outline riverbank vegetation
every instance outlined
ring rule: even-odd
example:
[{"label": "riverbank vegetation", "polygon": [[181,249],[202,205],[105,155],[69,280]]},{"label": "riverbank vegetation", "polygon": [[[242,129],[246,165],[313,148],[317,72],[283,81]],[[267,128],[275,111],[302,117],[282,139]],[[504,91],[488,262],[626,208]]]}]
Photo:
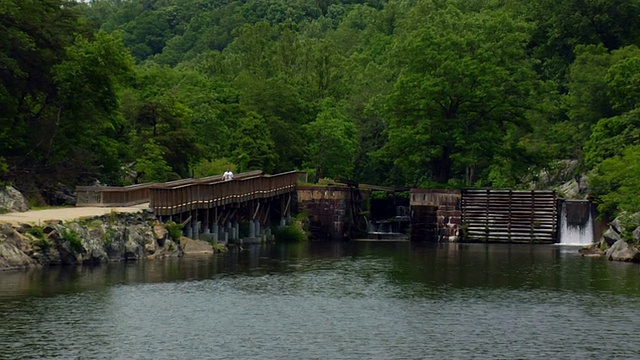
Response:
[{"label": "riverbank vegetation", "polygon": [[53,0],[30,2],[7,0],[0,7],[0,182],[14,184],[38,203],[56,203],[55,195],[66,188],[98,182],[115,185],[212,175],[228,165],[238,172],[262,168],[266,173],[310,169],[316,178],[347,178],[378,185],[448,187],[528,187],[537,175],[555,168],[560,160],[574,160],[579,164],[570,176],[589,173],[593,193],[605,215],[640,211],[638,171],[636,164],[640,152],[639,119],[640,81],[640,0],[587,1],[387,0],[92,0],[84,2]]}]

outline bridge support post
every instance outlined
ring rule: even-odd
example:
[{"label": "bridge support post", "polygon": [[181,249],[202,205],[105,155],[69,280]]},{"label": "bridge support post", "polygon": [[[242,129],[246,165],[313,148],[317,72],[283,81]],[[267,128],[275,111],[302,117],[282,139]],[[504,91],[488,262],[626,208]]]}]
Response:
[{"label": "bridge support post", "polygon": [[218,224],[216,223],[215,222],[212,226],[213,242],[216,243],[218,242],[219,234]]},{"label": "bridge support post", "polygon": [[255,221],[253,220],[249,220],[249,236],[250,238],[254,238],[255,236]]},{"label": "bridge support post", "polygon": [[233,226],[233,238],[234,240],[238,240],[239,238],[239,223],[238,221],[234,221]]},{"label": "bridge support post", "polygon": [[193,229],[191,225],[188,225],[185,230],[186,231],[186,235],[185,236],[189,238],[192,238],[193,233]]}]

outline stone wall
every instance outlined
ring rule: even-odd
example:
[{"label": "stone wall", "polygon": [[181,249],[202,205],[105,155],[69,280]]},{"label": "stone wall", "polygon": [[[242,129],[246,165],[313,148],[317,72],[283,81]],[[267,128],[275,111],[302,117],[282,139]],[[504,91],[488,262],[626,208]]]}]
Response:
[{"label": "stone wall", "polygon": [[350,189],[346,187],[318,186],[297,186],[297,211],[307,213],[309,220],[309,229],[312,238],[317,239],[341,240],[348,236],[349,216],[349,210],[351,206],[351,198]]},{"label": "stone wall", "polygon": [[412,233],[411,240],[416,241],[445,242],[454,242],[460,240],[460,235],[462,220],[461,203],[460,205],[461,195],[460,190],[435,189],[412,189],[410,197]]}]

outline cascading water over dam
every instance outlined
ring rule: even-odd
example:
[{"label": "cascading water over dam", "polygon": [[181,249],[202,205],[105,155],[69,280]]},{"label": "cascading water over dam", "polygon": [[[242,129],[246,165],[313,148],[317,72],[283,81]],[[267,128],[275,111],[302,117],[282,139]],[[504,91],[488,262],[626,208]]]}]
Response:
[{"label": "cascading water over dam", "polygon": [[564,200],[562,206],[560,220],[560,245],[588,245],[594,243],[594,233],[593,218],[591,208],[591,203],[587,200]]}]

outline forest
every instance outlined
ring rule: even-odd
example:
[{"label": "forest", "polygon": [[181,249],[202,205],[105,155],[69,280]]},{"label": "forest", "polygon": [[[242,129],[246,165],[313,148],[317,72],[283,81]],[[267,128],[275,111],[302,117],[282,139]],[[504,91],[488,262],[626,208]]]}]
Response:
[{"label": "forest", "polygon": [[259,169],[272,173],[297,169],[308,171],[313,178],[346,178],[371,184],[439,188],[481,187],[528,188],[540,173],[570,159],[578,162],[574,175],[589,174],[589,188],[603,214],[611,216],[640,209],[640,0],[87,0],[1,0],[0,11],[0,183],[15,185],[37,203],[47,203],[47,194],[63,188],[98,183],[118,185],[221,174],[228,166],[238,172]]}]

